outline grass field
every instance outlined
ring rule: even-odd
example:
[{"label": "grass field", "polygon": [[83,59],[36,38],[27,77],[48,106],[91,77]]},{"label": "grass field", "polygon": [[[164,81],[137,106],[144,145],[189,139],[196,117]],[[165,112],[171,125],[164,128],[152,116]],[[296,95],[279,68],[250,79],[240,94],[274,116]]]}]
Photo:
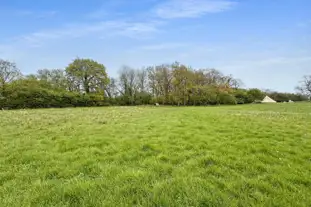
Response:
[{"label": "grass field", "polygon": [[155,206],[300,206],[310,206],[311,202],[311,103],[302,104],[280,104],[208,107],[118,107],[0,111],[0,206]]}]

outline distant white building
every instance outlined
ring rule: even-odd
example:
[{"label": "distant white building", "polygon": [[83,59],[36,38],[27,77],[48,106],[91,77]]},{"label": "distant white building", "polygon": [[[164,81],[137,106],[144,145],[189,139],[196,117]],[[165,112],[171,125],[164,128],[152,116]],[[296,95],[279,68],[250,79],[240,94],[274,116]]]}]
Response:
[{"label": "distant white building", "polygon": [[268,96],[267,96],[260,102],[263,103],[277,103],[277,102]]}]

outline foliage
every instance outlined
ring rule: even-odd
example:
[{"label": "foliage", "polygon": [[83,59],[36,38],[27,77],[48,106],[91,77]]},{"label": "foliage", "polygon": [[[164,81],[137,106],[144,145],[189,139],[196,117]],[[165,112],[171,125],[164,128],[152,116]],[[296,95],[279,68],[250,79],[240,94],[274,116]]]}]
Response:
[{"label": "foliage", "polygon": [[248,91],[244,89],[238,89],[234,91],[234,95],[236,98],[237,104],[240,104],[251,103],[251,102],[253,98],[254,97],[250,97],[247,95],[249,95]]},{"label": "foliage", "polygon": [[28,78],[29,79],[22,79],[14,81],[7,85],[4,98],[2,102],[0,102],[0,107],[5,108],[17,109],[24,108],[35,108],[66,107],[89,106],[99,106],[103,105],[103,96],[100,94],[82,94],[74,92],[70,92],[61,88],[56,88],[48,82],[44,80],[40,80]]},{"label": "foliage", "polygon": [[43,80],[48,82],[56,88],[67,89],[68,89],[68,84],[66,75],[64,70],[60,69],[50,69],[52,70],[46,69],[41,69],[37,71],[37,74],[36,78],[40,80]]},{"label": "foliage", "polygon": [[308,100],[308,97],[302,94],[285,93],[275,92],[271,92],[267,94],[273,99],[278,102],[287,102],[291,100],[292,101],[296,102],[300,101],[304,101]]},{"label": "foliage", "polygon": [[102,64],[90,59],[83,59],[77,58],[71,63],[70,63],[66,69],[68,80],[69,87],[71,91],[82,91],[86,93],[95,92],[104,89],[107,84],[109,80],[107,75],[105,66]]},{"label": "foliage", "polygon": [[0,61],[2,82],[1,86],[0,103],[0,108],[33,108],[56,107],[89,106],[134,105],[144,105],[151,104],[192,106],[225,104],[227,105],[259,102],[263,99],[265,95],[269,95],[278,102],[282,102],[291,100],[296,102],[307,100],[307,96],[300,93],[296,94],[265,91],[257,89],[241,89],[243,84],[241,80],[235,78],[231,75],[226,75],[215,69],[195,69],[177,62],[146,67],[141,69],[137,69],[127,66],[123,66],[120,71],[117,78],[108,77],[104,65],[93,60],[76,58],[65,70],[59,69],[39,69],[36,74],[32,74],[22,77],[15,64],[7,61]]},{"label": "foliage", "polygon": [[261,90],[254,88],[256,89],[251,89],[247,91],[247,98],[248,98],[247,102],[250,103],[254,102],[258,100],[262,100],[265,96],[265,95]]}]

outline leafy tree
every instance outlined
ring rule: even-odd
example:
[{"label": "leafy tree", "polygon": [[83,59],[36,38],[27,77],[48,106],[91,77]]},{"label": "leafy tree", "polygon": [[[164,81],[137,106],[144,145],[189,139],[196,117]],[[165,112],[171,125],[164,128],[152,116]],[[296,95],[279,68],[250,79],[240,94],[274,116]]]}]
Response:
[{"label": "leafy tree", "polygon": [[6,88],[6,85],[11,82],[19,78],[21,78],[22,74],[21,73],[17,67],[15,63],[11,62],[6,60],[0,59],[0,96],[3,96]]},{"label": "leafy tree", "polygon": [[221,91],[218,96],[219,98],[218,103],[221,104],[233,105],[237,104],[236,98],[235,98],[233,94],[231,94],[226,91],[222,92],[224,91]]},{"label": "leafy tree", "polygon": [[191,69],[190,69],[184,65],[178,65],[175,65],[173,71],[173,92],[175,99],[175,100],[179,106],[181,104],[186,105],[190,98],[189,96],[190,96],[192,85],[193,80],[192,82],[193,76],[192,78],[193,73],[192,73]]},{"label": "leafy tree", "polygon": [[138,92],[136,95],[135,102],[136,105],[145,105],[150,104],[150,103],[152,99],[152,95],[150,93],[143,91],[142,92]]},{"label": "leafy tree", "polygon": [[[1,65],[0,81],[0,107],[17,108],[69,107],[84,106],[123,105],[139,105],[159,103],[173,105],[205,105],[228,104],[240,104],[249,103],[262,99],[267,94],[277,101],[289,101],[287,100],[299,101],[306,100],[306,96],[301,94],[283,93],[272,91],[262,91],[258,89],[240,89],[243,83],[239,79],[235,79],[232,75],[226,75],[215,69],[201,69],[197,70],[179,63],[175,62],[171,64],[163,64],[140,69],[135,69],[124,65],[120,70],[118,78],[108,78],[106,72],[105,67],[101,64],[89,59],[80,59],[78,58],[68,65],[65,71],[60,69],[44,69],[38,70],[36,74],[27,75],[22,78],[15,64],[7,61],[0,61]],[[311,77],[306,76],[299,89],[311,97],[311,93],[308,89],[311,84]]]},{"label": "leafy tree", "polygon": [[120,92],[122,96],[124,102],[127,104],[133,105],[135,101],[135,97],[137,90],[138,86],[137,85],[137,80],[136,73],[135,69],[131,68],[127,66],[123,66],[119,72],[119,80]]},{"label": "leafy tree", "polygon": [[[244,89],[237,89],[234,91],[234,95],[236,98],[237,104],[240,104],[251,103],[249,102],[253,100],[249,100],[248,95],[248,91]],[[252,97],[251,99],[253,99]]]},{"label": "leafy tree", "polygon": [[90,59],[83,59],[77,58],[71,63],[70,63],[66,69],[67,78],[68,78],[69,89],[73,91],[82,91],[86,93],[95,92],[101,90],[109,83],[109,79],[107,75],[105,66],[102,64]]},{"label": "leafy tree", "polygon": [[164,104],[165,103],[169,103],[171,98],[172,88],[173,88],[172,84],[173,74],[172,72],[173,68],[176,64],[177,63],[174,63],[170,65],[168,64],[164,64],[155,66],[147,67],[149,83],[150,90],[152,93],[160,103]]},{"label": "leafy tree", "polygon": [[302,94],[287,93],[283,93],[275,91],[267,91],[266,93],[273,99],[278,102],[288,102],[290,100],[297,102],[295,101],[304,101],[308,100],[308,97]]},{"label": "leafy tree", "polygon": [[248,102],[250,103],[255,101],[258,100],[262,100],[265,96],[265,94],[260,90],[255,88],[253,89],[248,90],[247,94],[248,98]]}]

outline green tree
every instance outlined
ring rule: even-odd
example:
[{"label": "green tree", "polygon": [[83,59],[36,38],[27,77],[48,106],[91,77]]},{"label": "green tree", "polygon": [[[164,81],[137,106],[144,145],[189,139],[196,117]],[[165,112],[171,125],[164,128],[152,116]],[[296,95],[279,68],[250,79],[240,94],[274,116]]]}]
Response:
[{"label": "green tree", "polygon": [[175,103],[176,101],[179,106],[182,102],[183,105],[186,105],[190,99],[191,89],[193,86],[193,71],[189,68],[184,65],[177,64],[174,66],[173,73],[173,83],[174,89],[173,91]]},{"label": "green tree", "polygon": [[234,91],[234,95],[238,104],[250,103],[248,98],[248,94],[246,89],[237,89]]},{"label": "green tree", "polygon": [[135,69],[132,68],[127,66],[122,66],[121,70],[119,72],[119,86],[120,90],[119,90],[122,96],[122,99],[126,105],[127,104],[133,105],[135,102],[136,93],[138,92],[137,79],[136,73]]},{"label": "green tree", "polygon": [[90,59],[83,59],[77,58],[71,63],[70,63],[66,69],[67,78],[68,78],[69,89],[72,91],[82,91],[86,93],[103,91],[101,90],[109,83],[109,79],[107,75],[105,66],[102,64]]},{"label": "green tree", "polygon": [[172,87],[173,71],[173,67],[177,64],[175,63],[174,63],[170,65],[168,64],[163,64],[155,66],[148,67],[147,69],[148,73],[149,85],[150,90],[157,100],[157,102],[159,102],[163,104],[167,104],[171,102],[171,96],[173,85]]},{"label": "green tree", "polygon": [[7,99],[6,107],[11,108],[34,108],[49,107],[51,103],[53,103],[52,97],[50,94],[55,93],[51,85],[45,81],[41,81],[33,78],[34,77],[28,77],[30,78],[25,78],[14,81],[7,85],[7,90],[6,88],[5,95]]},{"label": "green tree", "polygon": [[264,98],[265,94],[260,90],[255,88],[256,89],[252,89],[248,90],[247,94],[248,98],[248,102],[250,103],[255,101],[258,100],[262,100]]},{"label": "green tree", "polygon": [[3,96],[6,89],[6,85],[11,82],[22,77],[22,75],[21,73],[14,62],[11,62],[6,60],[0,59],[0,97]]}]

